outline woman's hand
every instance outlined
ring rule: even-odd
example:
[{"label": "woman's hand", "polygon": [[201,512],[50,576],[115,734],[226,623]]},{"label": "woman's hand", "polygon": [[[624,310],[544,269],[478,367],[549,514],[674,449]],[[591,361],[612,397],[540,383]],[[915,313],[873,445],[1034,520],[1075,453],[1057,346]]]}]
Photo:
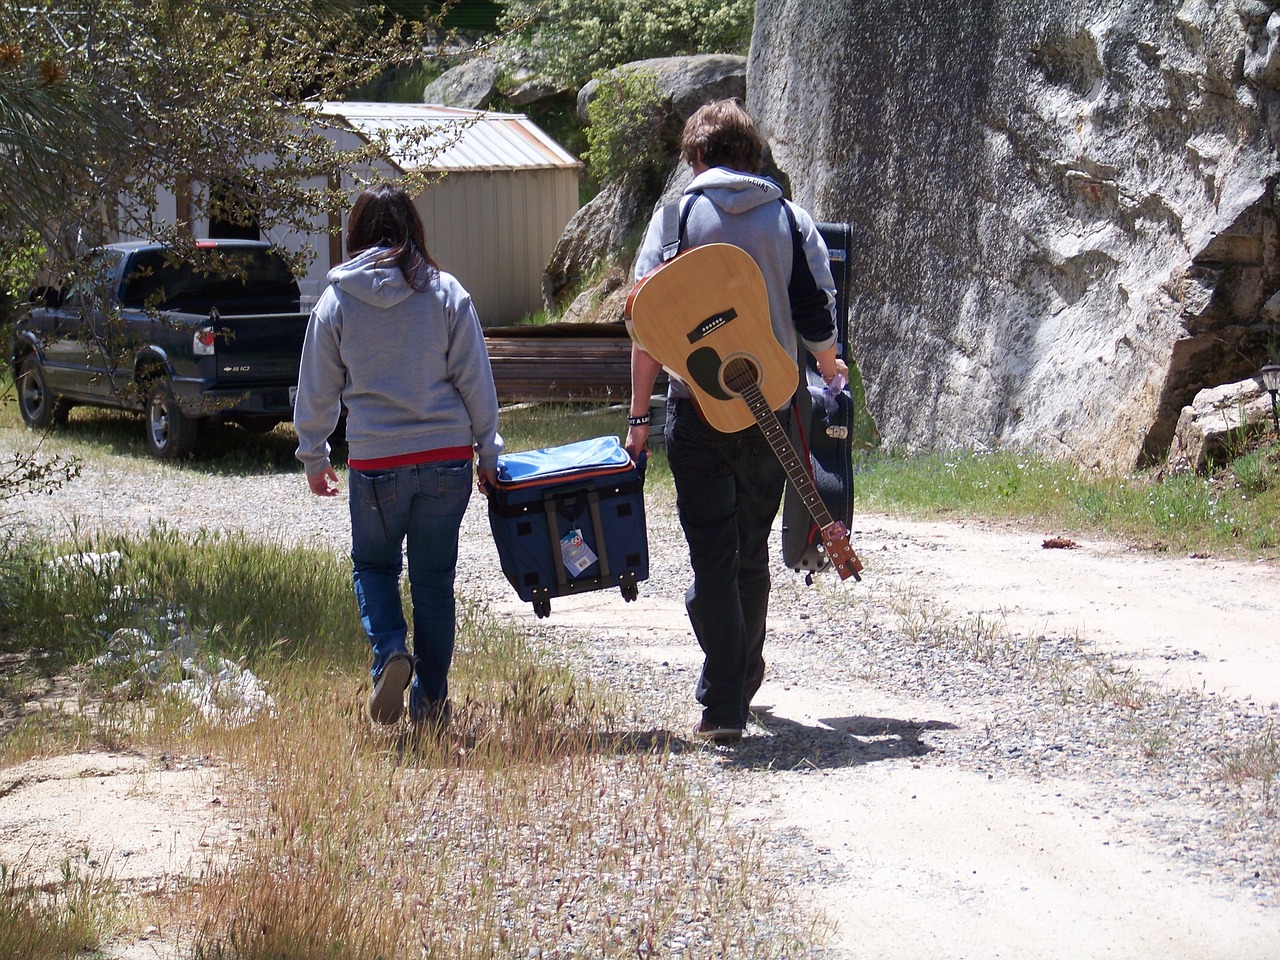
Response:
[{"label": "woman's hand", "polygon": [[307,480],[312,493],[317,496],[326,497],[336,496],[339,492],[338,476],[332,466],[328,466],[320,472],[308,475]]}]

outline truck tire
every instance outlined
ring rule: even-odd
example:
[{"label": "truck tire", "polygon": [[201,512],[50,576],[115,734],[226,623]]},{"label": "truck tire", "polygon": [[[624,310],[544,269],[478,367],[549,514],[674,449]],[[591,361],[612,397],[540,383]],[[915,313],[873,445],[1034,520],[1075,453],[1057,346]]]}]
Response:
[{"label": "truck tire", "polygon": [[155,458],[163,460],[175,460],[187,457],[194,449],[198,422],[183,413],[174,397],[170,385],[164,380],[155,380],[146,385],[146,402],[144,408],[144,416],[148,446],[151,453]]},{"label": "truck tire", "polygon": [[37,353],[31,352],[25,357],[22,363],[17,384],[18,406],[23,421],[30,428],[43,430],[55,425],[65,425],[71,404],[48,388],[43,365]]}]

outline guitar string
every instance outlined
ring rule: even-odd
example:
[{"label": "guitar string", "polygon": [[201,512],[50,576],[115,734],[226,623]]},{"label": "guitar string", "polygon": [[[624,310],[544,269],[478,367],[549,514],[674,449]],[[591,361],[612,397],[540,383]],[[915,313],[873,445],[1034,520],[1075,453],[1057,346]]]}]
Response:
[{"label": "guitar string", "polygon": [[769,406],[759,386],[754,364],[741,356],[726,362],[724,380],[729,389],[743,397],[785,470],[821,529],[834,522],[816,489],[811,478],[801,463],[775,412]]}]

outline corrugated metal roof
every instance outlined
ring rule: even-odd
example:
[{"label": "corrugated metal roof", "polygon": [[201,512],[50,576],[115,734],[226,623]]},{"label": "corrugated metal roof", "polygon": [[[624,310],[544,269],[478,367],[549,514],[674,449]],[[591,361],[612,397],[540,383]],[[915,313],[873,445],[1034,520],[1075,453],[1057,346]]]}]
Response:
[{"label": "corrugated metal roof", "polygon": [[577,168],[582,164],[525,116],[424,104],[356,102],[325,102],[319,106],[322,114],[342,121],[367,140],[386,138],[401,169],[425,169],[440,172],[564,168]]}]

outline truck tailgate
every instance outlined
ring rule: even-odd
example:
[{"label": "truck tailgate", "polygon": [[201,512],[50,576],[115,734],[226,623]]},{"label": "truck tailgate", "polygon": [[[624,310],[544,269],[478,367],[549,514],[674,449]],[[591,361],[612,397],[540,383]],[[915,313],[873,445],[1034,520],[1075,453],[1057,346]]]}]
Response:
[{"label": "truck tailgate", "polygon": [[216,377],[218,384],[246,384],[270,382],[296,384],[301,351],[309,314],[289,313],[222,317],[214,323],[215,336]]}]

